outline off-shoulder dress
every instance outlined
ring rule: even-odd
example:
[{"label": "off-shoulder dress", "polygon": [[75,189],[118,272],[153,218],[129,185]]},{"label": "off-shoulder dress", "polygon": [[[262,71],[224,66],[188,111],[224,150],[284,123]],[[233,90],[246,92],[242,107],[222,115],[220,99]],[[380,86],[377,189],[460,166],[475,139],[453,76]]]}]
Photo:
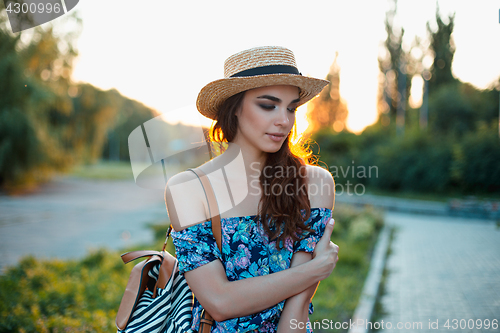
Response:
[{"label": "off-shoulder dress", "polygon": [[[172,237],[181,274],[209,263],[214,260],[219,259],[223,264],[229,281],[233,281],[270,274],[284,270],[290,267],[292,255],[298,251],[313,252],[316,244],[324,233],[325,227],[332,215],[332,210],[325,208],[311,208],[311,213],[306,225],[314,231],[304,234],[302,240],[293,243],[289,238],[285,243],[285,247],[279,249],[275,248],[276,240],[269,239],[256,215],[249,216],[221,218],[222,238],[222,254],[219,250],[213,234],[210,220],[187,228],[177,232],[172,232]],[[211,331],[216,333],[229,332],[276,332],[285,300],[275,305],[258,313],[242,317],[225,320],[216,324]],[[193,321],[192,330],[198,331],[202,307],[195,296],[193,311]],[[313,312],[312,302],[309,306],[309,314]],[[305,218],[305,209],[300,212]],[[307,332],[313,332],[309,328]]]}]

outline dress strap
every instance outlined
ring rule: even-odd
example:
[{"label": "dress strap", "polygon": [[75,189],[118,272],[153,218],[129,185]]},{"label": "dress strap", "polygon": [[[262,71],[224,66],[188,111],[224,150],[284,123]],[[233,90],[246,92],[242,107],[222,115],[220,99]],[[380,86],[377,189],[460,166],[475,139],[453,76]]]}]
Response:
[{"label": "dress strap", "polygon": [[195,173],[201,182],[208,202],[210,216],[212,216],[212,231],[219,249],[222,253],[221,234],[221,220],[218,206],[214,192],[209,179],[204,172],[199,169],[192,169],[188,169],[189,170]]}]

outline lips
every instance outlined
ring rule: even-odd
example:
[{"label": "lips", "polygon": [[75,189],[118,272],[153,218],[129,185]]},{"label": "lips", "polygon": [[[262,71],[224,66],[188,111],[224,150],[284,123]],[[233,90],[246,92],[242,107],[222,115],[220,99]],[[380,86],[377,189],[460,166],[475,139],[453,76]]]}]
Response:
[{"label": "lips", "polygon": [[271,140],[278,142],[282,141],[285,136],[284,134],[280,133],[266,133]]}]

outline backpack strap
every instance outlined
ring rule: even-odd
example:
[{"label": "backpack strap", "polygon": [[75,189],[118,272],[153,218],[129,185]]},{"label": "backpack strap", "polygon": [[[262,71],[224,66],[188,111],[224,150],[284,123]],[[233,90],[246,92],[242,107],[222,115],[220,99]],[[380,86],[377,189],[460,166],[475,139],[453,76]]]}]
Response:
[{"label": "backpack strap", "polygon": [[[204,172],[199,169],[187,169],[195,173],[201,182],[209,205],[209,213],[212,218],[212,231],[218,247],[222,254],[221,237],[221,222],[219,210],[218,206],[213,189],[210,182],[208,177]],[[201,333],[209,333],[214,325],[215,321],[209,313],[203,309],[201,315],[199,331]]]},{"label": "backpack strap", "polygon": [[158,251],[145,250],[142,250],[138,251],[134,251],[125,253],[121,255],[122,261],[126,264],[134,260],[148,256],[149,257],[153,256],[154,255],[158,255],[162,256],[162,253]]},{"label": "backpack strap", "polygon": [[208,202],[209,208],[209,213],[212,218],[212,231],[219,249],[222,253],[221,234],[221,220],[218,206],[214,192],[209,179],[204,172],[199,169],[186,169],[195,173],[201,182]]}]

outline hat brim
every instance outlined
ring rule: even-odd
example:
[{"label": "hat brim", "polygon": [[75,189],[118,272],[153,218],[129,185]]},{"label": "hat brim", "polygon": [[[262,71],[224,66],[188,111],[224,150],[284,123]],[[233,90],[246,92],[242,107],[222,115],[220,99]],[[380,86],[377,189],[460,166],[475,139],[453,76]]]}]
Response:
[{"label": "hat brim", "polygon": [[245,77],[232,77],[216,80],[206,85],[199,93],[196,104],[199,112],[210,119],[215,119],[217,113],[220,107],[226,99],[238,93],[251,89],[262,87],[278,85],[288,85],[300,87],[300,101],[298,107],[310,100],[320,93],[326,85],[330,83],[329,81],[300,75],[288,74],[268,74]]}]

